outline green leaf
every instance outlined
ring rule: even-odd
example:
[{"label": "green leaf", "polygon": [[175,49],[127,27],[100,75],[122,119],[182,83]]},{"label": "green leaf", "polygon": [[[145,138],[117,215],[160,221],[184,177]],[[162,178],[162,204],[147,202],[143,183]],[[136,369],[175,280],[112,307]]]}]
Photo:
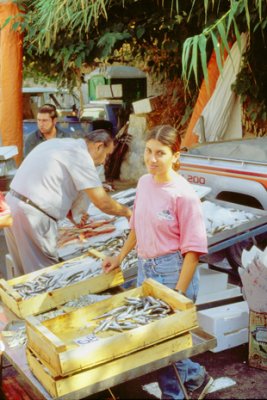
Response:
[{"label": "green leaf", "polygon": [[212,32],[210,32],[213,44],[213,47],[215,52],[217,64],[220,72],[222,72],[223,68],[222,63],[222,57],[220,49],[220,44],[217,39],[216,35],[211,31]]},{"label": "green leaf", "polygon": [[189,56],[191,53],[191,42],[193,42],[193,37],[188,37],[190,38],[186,39],[183,45],[182,56],[182,76],[185,81],[187,80],[187,73],[189,62]]},{"label": "green leaf", "polygon": [[253,29],[253,33],[255,33],[260,26],[261,28],[261,22],[260,21],[256,24],[255,25]]},{"label": "green leaf", "polygon": [[136,30],[136,35],[139,40],[142,36],[143,36],[145,32],[145,29],[142,25],[140,28],[139,26]]},{"label": "green leaf", "polygon": [[225,27],[223,21],[220,21],[217,25],[218,31],[222,40],[222,42],[228,53],[230,53],[230,48],[228,44],[228,37],[226,33]]},{"label": "green leaf", "polygon": [[204,4],[205,16],[205,25],[207,22],[208,8],[209,0],[204,0]]},{"label": "green leaf", "polygon": [[248,0],[242,0],[244,1],[245,11],[246,18],[248,30],[250,31],[250,13],[248,5]]},{"label": "green leaf", "polygon": [[198,44],[199,36],[197,35],[193,37],[192,50],[192,54],[191,61],[189,69],[189,78],[193,69],[194,72],[195,79],[197,86],[198,84],[198,68],[197,70],[198,64]]},{"label": "green leaf", "polygon": [[241,36],[237,25],[235,19],[234,21],[234,29],[237,42],[239,50],[241,51]]},{"label": "green leaf", "polygon": [[0,29],[2,29],[9,24],[9,23],[13,17],[11,16],[9,16],[4,22],[2,26],[1,25]]},{"label": "green leaf", "polygon": [[193,11],[195,4],[196,0],[193,0],[191,1],[192,3],[191,7],[187,20],[188,23],[191,17],[191,15]]},{"label": "green leaf", "polygon": [[79,68],[81,68],[82,64],[82,58],[80,54],[76,59],[75,61],[75,65]]},{"label": "green leaf", "polygon": [[12,25],[12,29],[16,31],[17,31],[18,27],[19,29],[20,23],[21,22],[16,22]]},{"label": "green leaf", "polygon": [[66,50],[64,53],[65,53],[64,56],[64,64],[67,64],[71,56],[71,52],[70,52]]},{"label": "green leaf", "polygon": [[129,38],[132,36],[127,32],[108,32],[105,34],[98,40],[97,45],[98,47],[102,47],[102,57],[107,57],[111,52],[117,42],[119,42]]},{"label": "green leaf", "polygon": [[199,44],[200,55],[201,59],[201,63],[205,81],[208,88],[209,88],[208,74],[207,63],[207,58],[206,47],[207,39],[204,34],[200,35],[198,44]]},{"label": "green leaf", "polygon": [[262,1],[260,0],[256,0],[256,6],[258,10],[259,16],[259,20],[262,21]]},{"label": "green leaf", "polygon": [[238,2],[234,1],[235,2],[232,2],[229,14],[228,16],[227,27],[226,32],[227,30],[227,35],[228,35],[233,21],[235,20],[235,15],[238,8]]}]

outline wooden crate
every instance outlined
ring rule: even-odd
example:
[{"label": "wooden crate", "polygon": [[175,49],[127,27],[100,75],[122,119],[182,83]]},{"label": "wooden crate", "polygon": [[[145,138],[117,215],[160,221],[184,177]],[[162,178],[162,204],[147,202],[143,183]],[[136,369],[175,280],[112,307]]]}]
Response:
[{"label": "wooden crate", "polygon": [[[46,366],[54,377],[59,376],[65,376],[129,354],[138,350],[188,331],[198,326],[195,306],[192,301],[161,284],[151,279],[147,279],[140,288],[131,289],[107,299],[42,322],[33,316],[26,319],[27,343],[30,349]],[[168,303],[174,312],[164,318],[130,330],[121,332],[116,332],[109,330],[97,334],[99,340],[82,345],[77,344],[77,340],[82,339],[91,334],[98,324],[100,320],[93,319],[106,312],[124,304],[125,298],[130,296],[135,297],[148,295],[161,299]]]},{"label": "wooden crate", "polygon": [[36,315],[53,309],[71,300],[76,299],[81,296],[87,294],[99,293],[112,287],[121,285],[124,281],[123,275],[120,269],[115,270],[109,274],[104,273],[97,276],[86,279],[68,286],[56,289],[52,291],[41,293],[27,299],[22,297],[13,287],[14,285],[32,280],[38,276],[53,270],[58,269],[66,263],[85,258],[91,255],[103,258],[102,254],[92,249],[87,254],[42,269],[7,281],[3,279],[0,279],[0,293],[1,299],[7,306],[7,307],[19,317],[24,318],[31,315]]},{"label": "wooden crate", "polygon": [[54,399],[71,393],[76,392],[72,397],[76,399],[75,394],[84,390],[82,398],[118,384],[145,374],[151,370],[150,364],[174,355],[174,354],[192,347],[192,337],[191,333],[187,332],[171,339],[130,354],[124,357],[118,358],[109,362],[87,369],[78,372],[64,377],[53,377],[47,367],[30,349],[26,349],[27,361],[32,372],[46,390]]},{"label": "wooden crate", "polygon": [[261,313],[250,310],[250,315],[249,338],[249,366],[257,368],[267,370],[267,313]]}]

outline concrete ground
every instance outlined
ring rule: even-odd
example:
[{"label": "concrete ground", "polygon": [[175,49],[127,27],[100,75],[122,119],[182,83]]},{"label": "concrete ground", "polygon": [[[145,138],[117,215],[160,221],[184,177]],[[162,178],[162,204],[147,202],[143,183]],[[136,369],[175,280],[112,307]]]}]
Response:
[{"label": "concrete ground", "polygon": [[[267,371],[250,367],[248,365],[248,344],[243,345],[217,353],[213,353],[209,351],[191,359],[199,362],[201,365],[205,366],[209,373],[214,379],[213,392],[206,395],[206,399],[267,399]],[[155,374],[150,374],[117,386],[111,389],[113,396],[117,399],[160,399],[160,391],[156,382],[156,378]],[[86,399],[95,400],[102,399],[111,400],[111,394],[107,391],[89,397]]]},{"label": "concrete ground", "polygon": [[[198,356],[191,358],[205,366],[210,375],[214,378],[214,383],[211,389],[214,391],[206,395],[206,399],[267,399],[267,371],[250,367],[248,364],[248,345],[244,344],[237,347],[223,351],[218,353],[214,353],[209,351]],[[136,379],[112,388],[112,393],[116,399],[160,399],[160,391],[156,382],[156,378],[155,374],[149,374],[141,378]],[[107,399],[111,400],[110,392],[106,391],[89,397],[88,400]]]}]

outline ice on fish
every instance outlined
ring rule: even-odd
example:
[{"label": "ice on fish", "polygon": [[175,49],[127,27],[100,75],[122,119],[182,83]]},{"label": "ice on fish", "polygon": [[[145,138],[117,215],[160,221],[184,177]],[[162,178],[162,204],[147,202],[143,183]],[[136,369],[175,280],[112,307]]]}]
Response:
[{"label": "ice on fish", "polygon": [[211,236],[219,232],[236,227],[237,226],[255,219],[258,217],[249,212],[228,207],[223,207],[217,204],[213,203],[209,201],[202,201],[202,205],[207,233],[208,236]]}]

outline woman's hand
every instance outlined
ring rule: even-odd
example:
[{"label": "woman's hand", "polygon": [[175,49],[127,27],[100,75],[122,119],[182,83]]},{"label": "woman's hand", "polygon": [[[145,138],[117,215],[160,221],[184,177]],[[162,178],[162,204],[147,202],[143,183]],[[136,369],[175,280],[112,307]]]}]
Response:
[{"label": "woman's hand", "polygon": [[102,267],[105,273],[108,273],[117,268],[120,266],[119,256],[115,256],[111,257],[107,257],[103,260],[102,265]]}]

